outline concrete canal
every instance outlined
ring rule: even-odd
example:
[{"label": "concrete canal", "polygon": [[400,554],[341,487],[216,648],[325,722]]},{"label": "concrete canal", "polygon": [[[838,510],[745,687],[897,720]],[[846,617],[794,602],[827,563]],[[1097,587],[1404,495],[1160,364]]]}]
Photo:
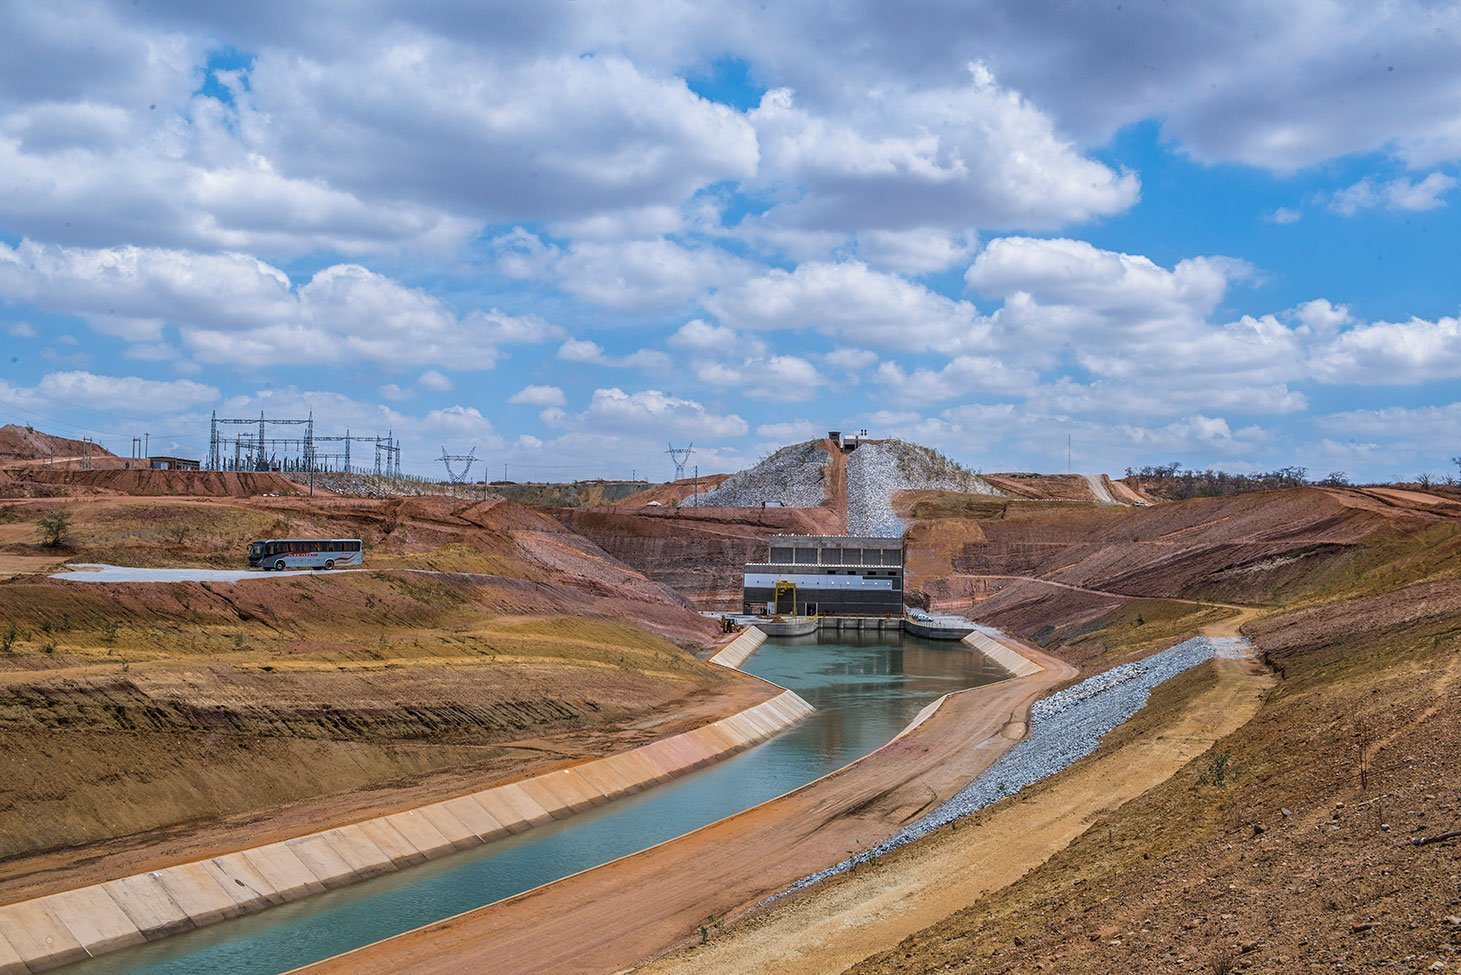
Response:
[{"label": "concrete canal", "polygon": [[138,975],[182,975],[205,971],[219,975],[267,975],[295,968],[516,894],[654,845],[789,791],[861,757],[892,738],[929,702],[950,691],[1002,679],[1004,671],[960,643],[943,643],[894,634],[828,633],[768,641],[742,668],[796,692],[817,708],[814,716],[773,739],[711,767],[565,820],[470,851],[245,917],[106,956],[69,969],[82,975],[105,972]]}]

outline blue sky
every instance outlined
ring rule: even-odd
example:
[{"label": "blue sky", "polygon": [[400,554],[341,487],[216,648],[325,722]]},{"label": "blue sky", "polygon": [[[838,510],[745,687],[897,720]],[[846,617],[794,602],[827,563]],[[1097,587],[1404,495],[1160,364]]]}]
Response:
[{"label": "blue sky", "polygon": [[429,474],[441,449],[484,457],[494,478],[668,477],[667,442],[694,443],[701,471],[737,470],[781,445],[837,427],[924,441],[981,470],[1064,470],[1067,436],[1083,472],[1167,462],[1245,470],[1295,465],[1372,480],[1452,472],[1460,374],[1461,13],[1434,4],[1236,3],[1222,7],[930,3],[898,9],[850,2],[832,19],[817,5],[618,4],[363,4],[346,15],[329,4],[264,2],[239,17],[231,8],[86,2],[6,6],[0,23],[0,420],[98,440],[122,453],[145,432],[156,450],[202,455],[210,415],[314,415],[321,431],[399,435],[407,469]]}]

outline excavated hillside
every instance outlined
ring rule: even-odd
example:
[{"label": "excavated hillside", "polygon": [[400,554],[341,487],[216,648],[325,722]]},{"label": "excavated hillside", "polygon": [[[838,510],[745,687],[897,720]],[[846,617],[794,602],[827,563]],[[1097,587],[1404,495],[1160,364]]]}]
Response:
[{"label": "excavated hillside", "polygon": [[573,531],[589,539],[616,558],[686,597],[699,609],[737,611],[741,605],[743,564],[767,558],[769,536],[780,534],[838,534],[843,530],[835,513],[824,507],[797,509],[791,508],[667,507],[612,510],[559,509],[549,512]]},{"label": "excavated hillside", "polygon": [[760,970],[802,975],[841,970],[863,975],[1104,972],[1161,973],[1448,971],[1455,967],[1461,918],[1461,799],[1455,767],[1461,740],[1461,501],[1428,492],[1382,488],[1274,491],[1146,509],[931,492],[900,495],[899,514],[908,524],[909,572],[927,596],[1040,644],[1089,674],[1194,636],[1245,633],[1259,660],[1209,660],[1156,687],[1144,707],[1071,766],[870,863],[731,917],[647,971],[727,973]]},{"label": "excavated hillside", "polygon": [[[85,470],[57,467],[12,468],[10,490],[1,496],[30,497],[116,495],[174,497],[238,497],[306,495],[307,486],[272,472],[174,471],[116,467]],[[317,487],[316,495],[323,496],[330,493]]]},{"label": "excavated hillside", "polygon": [[[940,496],[905,499],[918,536],[932,539],[962,523],[963,538],[942,552],[945,572],[926,561],[920,585],[947,605],[969,610],[1093,669],[1148,646],[1169,645],[1200,627],[1241,625],[1276,679],[1255,717],[1147,793],[1100,814],[1076,840],[1005,889],[946,907],[947,918],[853,966],[858,975],[928,972],[1286,972],[1445,971],[1455,965],[1461,900],[1455,831],[1461,828],[1455,764],[1461,743],[1461,501],[1418,491],[1307,488],[1178,502],[1143,510],[1084,509]],[[1214,664],[1206,664],[1158,689],[1147,709],[1069,773],[1155,734],[1215,684]],[[1042,797],[1063,788],[1060,775],[960,825],[963,837],[1014,802],[1038,816]],[[897,858],[880,868],[897,874]]]},{"label": "excavated hillside", "polygon": [[8,424],[0,427],[0,465],[18,461],[61,461],[88,456],[99,459],[116,458],[114,454],[97,444],[48,434],[27,426]]},{"label": "excavated hillside", "polygon": [[[182,499],[94,498],[0,503],[0,571],[0,599],[0,872],[0,901],[76,879],[75,872],[134,857],[133,867],[230,843],[268,829],[343,821],[647,740],[764,693],[754,682],[700,663],[692,654],[718,632],[683,599],[552,519],[511,503],[327,498]],[[249,538],[359,536],[366,544],[366,571],[263,576],[243,582],[94,583],[51,579],[44,572],[64,561],[134,565],[240,567]],[[59,509],[72,515],[61,550],[42,545],[37,520]]]},{"label": "excavated hillside", "polygon": [[[910,520],[909,599],[943,610],[972,610],[992,622],[1029,632],[1048,642],[1083,629],[1098,629],[1122,612],[1152,622],[1172,620],[1200,611],[1197,602],[1272,607],[1330,588],[1367,565],[1377,549],[1404,551],[1418,573],[1430,566],[1430,532],[1447,533],[1461,505],[1433,496],[1422,503],[1376,489],[1304,488],[1164,504],[1143,508],[1045,503],[915,491],[899,499]],[[1164,630],[1154,626],[1142,642],[1158,639]]]}]

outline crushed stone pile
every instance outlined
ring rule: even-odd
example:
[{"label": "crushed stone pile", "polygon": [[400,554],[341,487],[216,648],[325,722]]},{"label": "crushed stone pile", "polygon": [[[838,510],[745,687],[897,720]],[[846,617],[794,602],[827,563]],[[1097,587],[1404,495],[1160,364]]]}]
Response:
[{"label": "crushed stone pile", "polygon": [[801,889],[873,859],[924,836],[961,817],[967,816],[1059,771],[1094,751],[1106,734],[1133,716],[1146,702],[1152,688],[1212,658],[1239,658],[1251,655],[1252,645],[1242,638],[1196,637],[1142,660],[1118,666],[1035,702],[1031,709],[1029,733],[958,794],[936,810],[865,851],[796,882],[787,892]]},{"label": "crushed stone pile", "polygon": [[[821,505],[826,498],[825,477],[830,458],[820,442],[814,440],[781,448],[765,460],[728,478],[717,487],[699,495],[698,505],[702,507],[761,507],[767,503],[793,508],[812,508]],[[693,505],[693,498],[679,502],[682,507]]]},{"label": "crushed stone pile", "polygon": [[1000,493],[977,475],[965,469],[932,449],[898,440],[864,444],[849,454],[847,463],[848,534],[856,536],[901,537],[907,528],[893,512],[892,497],[899,491],[916,489],[943,490],[994,495]]}]

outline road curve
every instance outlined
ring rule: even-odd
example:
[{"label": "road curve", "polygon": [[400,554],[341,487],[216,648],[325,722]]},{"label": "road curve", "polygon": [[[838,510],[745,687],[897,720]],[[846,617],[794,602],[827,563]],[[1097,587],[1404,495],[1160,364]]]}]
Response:
[{"label": "road curve", "polygon": [[459,975],[464,971],[490,971],[497,975],[542,975],[546,973],[600,973],[621,970],[692,936],[711,914],[721,919],[783,889],[796,880],[892,833],[897,827],[955,794],[1021,736],[1031,702],[1077,674],[1071,665],[1022,643],[1019,652],[1044,667],[1039,673],[957,692],[923,724],[861,760],[780,798],[639,853],[522,894],[301,969],[313,975],[414,972]]}]

